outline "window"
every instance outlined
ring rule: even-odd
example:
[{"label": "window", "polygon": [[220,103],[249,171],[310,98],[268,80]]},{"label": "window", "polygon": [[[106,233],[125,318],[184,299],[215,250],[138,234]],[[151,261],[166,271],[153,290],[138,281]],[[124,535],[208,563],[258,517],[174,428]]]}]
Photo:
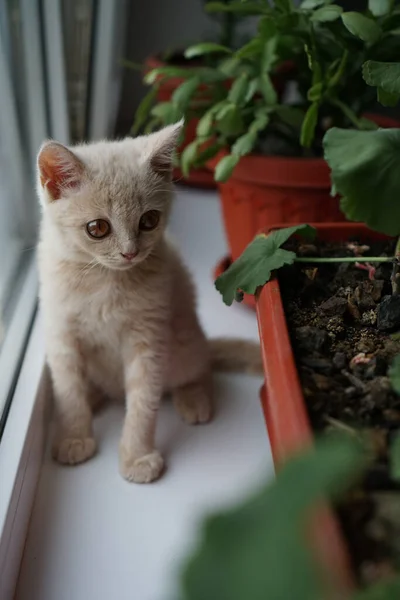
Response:
[{"label": "window", "polygon": [[124,0],[97,0],[0,0],[0,438],[2,433],[37,305],[37,276],[35,264],[35,249],[38,231],[39,209],[35,189],[35,162],[38,149],[43,140],[50,137],[67,144],[77,140],[103,138],[112,133],[116,112],[115,102],[120,81],[122,47],[120,27],[125,17]]},{"label": "window", "polygon": [[29,151],[27,110],[22,101],[27,93],[25,76],[26,68],[23,55],[27,47],[22,44],[20,13],[19,2],[0,0],[0,435],[4,424],[7,410],[35,306],[36,290],[33,255],[37,228],[37,209],[32,182],[33,166]]}]

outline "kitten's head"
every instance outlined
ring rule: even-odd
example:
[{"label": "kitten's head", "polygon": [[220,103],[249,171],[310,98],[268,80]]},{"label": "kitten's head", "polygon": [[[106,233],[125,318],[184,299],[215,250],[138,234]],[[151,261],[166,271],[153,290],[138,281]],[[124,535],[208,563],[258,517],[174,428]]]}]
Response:
[{"label": "kitten's head", "polygon": [[38,157],[38,190],[45,216],[52,228],[52,244],[57,243],[66,257],[82,261],[95,262],[112,269],[125,270],[144,260],[150,253],[162,235],[166,225],[172,196],[171,172],[173,152],[182,126],[181,122],[146,136],[126,139],[118,142],[102,142],[76,147],[71,150],[54,141],[45,142],[41,148]]}]

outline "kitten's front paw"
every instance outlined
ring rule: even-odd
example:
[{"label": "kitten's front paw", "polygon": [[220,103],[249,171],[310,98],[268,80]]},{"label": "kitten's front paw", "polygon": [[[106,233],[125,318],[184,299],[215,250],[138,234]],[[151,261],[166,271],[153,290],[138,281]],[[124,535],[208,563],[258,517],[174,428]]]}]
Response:
[{"label": "kitten's front paw", "polygon": [[123,451],[120,456],[120,471],[122,476],[128,481],[138,483],[149,483],[159,478],[164,468],[164,461],[159,452],[156,451],[133,460],[129,460],[123,456]]},{"label": "kitten's front paw", "polygon": [[96,443],[93,437],[88,437],[84,438],[65,438],[53,445],[53,458],[62,464],[71,465],[82,463],[92,457],[96,451]]}]

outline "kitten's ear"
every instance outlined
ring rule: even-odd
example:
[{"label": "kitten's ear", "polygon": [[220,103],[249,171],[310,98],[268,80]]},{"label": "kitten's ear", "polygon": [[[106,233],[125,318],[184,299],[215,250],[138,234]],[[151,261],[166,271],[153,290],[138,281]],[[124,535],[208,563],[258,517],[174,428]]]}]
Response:
[{"label": "kitten's ear", "polygon": [[180,121],[172,125],[167,126],[159,131],[151,134],[148,136],[148,140],[151,144],[150,164],[153,171],[164,177],[171,175],[172,169],[173,153],[176,148],[180,133],[181,133],[184,123],[183,118]]},{"label": "kitten's ear", "polygon": [[39,179],[41,187],[47,191],[49,201],[54,201],[60,198],[64,190],[76,188],[81,184],[84,171],[84,165],[76,155],[63,145],[57,142],[50,141],[44,143],[40,149],[37,161]]}]

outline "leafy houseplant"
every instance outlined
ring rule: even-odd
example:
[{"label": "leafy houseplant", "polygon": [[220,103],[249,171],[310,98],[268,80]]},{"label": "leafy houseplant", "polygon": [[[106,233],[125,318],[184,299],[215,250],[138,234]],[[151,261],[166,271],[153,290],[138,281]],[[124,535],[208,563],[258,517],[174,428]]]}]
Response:
[{"label": "leafy houseplant", "polygon": [[201,540],[198,547],[185,566],[182,579],[182,600],[260,600],[266,598],[270,600],[319,600],[332,597],[350,600],[397,600],[400,595],[400,576],[359,591],[341,588],[337,580],[327,584],[323,570],[305,542],[304,530],[307,513],[322,499],[337,500],[365,467],[365,453],[359,445],[350,439],[333,439],[318,444],[314,451],[309,451],[291,460],[278,475],[276,481],[263,487],[239,506],[209,517],[203,526]]},{"label": "leafy houseplant", "polygon": [[[322,158],[322,140],[327,129],[333,126],[369,130],[377,127],[366,115],[375,106],[374,90],[364,82],[360,66],[367,60],[390,61],[399,54],[400,38],[397,27],[400,13],[394,3],[370,1],[368,10],[361,12],[344,12],[341,7],[327,0],[304,0],[297,8],[291,0],[279,0],[272,5],[265,1],[244,0],[229,3],[211,2],[207,5],[208,12],[237,15],[251,14],[257,18],[257,31],[249,42],[237,50],[222,46],[197,45],[187,49],[186,56],[219,56],[219,60],[211,67],[198,72],[188,72],[175,97],[154,107],[153,112],[159,123],[170,122],[187,111],[199,82],[208,89],[203,98],[196,98],[197,137],[181,154],[181,166],[184,174],[207,163],[215,170],[215,179],[219,182],[225,222],[233,260],[237,257],[259,229],[272,223],[285,223],[337,221],[343,218],[334,199],[329,196],[329,171]],[[174,74],[158,70],[147,75],[148,82],[165,81]],[[375,118],[377,124],[388,126],[389,120]]]},{"label": "leafy houseplant", "polygon": [[[146,132],[161,124],[169,124],[178,120],[185,114],[185,135],[180,150],[181,152],[196,136],[196,128],[198,121],[195,108],[195,97],[204,105],[204,93],[209,82],[207,74],[215,68],[219,59],[219,51],[220,47],[234,48],[237,36],[236,32],[239,16],[231,12],[227,12],[220,15],[213,15],[219,26],[219,34],[216,42],[205,42],[201,45],[206,51],[204,55],[194,54],[180,49],[148,57],[145,64],[146,70],[145,82],[153,85],[142,101],[137,110],[132,132],[137,133],[144,125]],[[185,178],[187,183],[207,187],[216,187],[212,176],[208,170],[200,167],[187,174]],[[182,173],[177,165],[174,174],[175,178],[182,179]],[[224,0],[221,4],[228,6],[232,1]],[[205,11],[210,0],[203,0]]]},{"label": "leafy houseplant", "polygon": [[[391,472],[386,482],[372,483],[372,477],[364,483],[362,495],[374,484],[374,498],[382,498],[382,489],[392,489],[396,504],[400,506],[399,489],[395,483],[399,478],[400,446],[399,422],[391,425],[387,422],[375,419],[389,397],[393,407],[400,407],[400,401],[396,395],[400,393],[400,355],[395,356],[389,370],[386,366],[389,358],[399,351],[398,334],[392,340],[387,332],[400,329],[400,321],[383,321],[399,303],[400,225],[398,202],[400,187],[398,160],[400,145],[400,129],[361,131],[332,128],[325,135],[324,144],[326,160],[331,168],[334,192],[342,195],[341,208],[348,219],[365,222],[376,234],[359,224],[318,225],[317,229],[324,240],[330,244],[340,239],[345,252],[339,256],[326,254],[316,256],[313,245],[298,246],[287,247],[293,234],[312,236],[315,230],[306,225],[293,226],[256,237],[243,254],[215,283],[227,304],[243,299],[243,292],[252,293],[267,282],[258,295],[258,315],[264,353],[267,393],[264,397],[264,405],[276,456],[283,457],[289,448],[300,448],[309,441],[311,434],[303,399],[307,397],[308,415],[312,420],[314,427],[318,427],[316,401],[322,403],[324,411],[333,412],[337,409],[330,399],[346,395],[332,391],[331,380],[346,379],[357,387],[344,392],[351,394],[353,421],[324,415],[328,424],[358,437],[357,418],[365,429],[363,398],[367,398],[373,413],[370,432],[390,431]],[[400,98],[400,64],[375,62],[364,63],[363,73],[367,83],[377,87],[379,100],[394,105]],[[290,324],[293,344],[297,352],[297,370],[293,357],[277,280],[270,280],[272,271],[293,264],[299,267],[290,273],[289,286],[295,288],[301,274],[302,288],[292,304],[286,300],[286,318]],[[311,327],[305,329],[292,327],[296,320],[311,311],[314,325],[325,321],[331,338],[331,348],[322,350],[327,341],[326,333]],[[364,241],[383,244],[382,234],[397,236],[398,240],[392,243],[392,255],[387,251],[372,255]],[[335,354],[324,375],[317,370],[326,364],[319,356],[331,356],[332,348],[346,347],[340,340],[348,334],[351,338],[346,353]],[[336,291],[328,303],[319,304],[318,278],[329,273],[323,285]],[[355,296],[350,289],[357,269],[367,269],[368,277],[364,282],[358,278]],[[380,351],[377,347],[388,349],[382,371],[371,369],[372,363],[378,360]],[[304,339],[305,332],[309,336],[322,333],[317,342],[319,352],[308,355],[310,339]],[[375,397],[365,391],[376,384],[386,386],[386,392]],[[321,314],[335,306],[344,313],[320,320]],[[376,276],[378,264],[387,265],[386,276]],[[358,353],[360,335],[367,334],[369,341],[361,340],[364,351]],[[365,303],[367,289],[374,294],[379,289],[379,294]],[[371,471],[382,469],[382,454]],[[288,291],[283,270],[280,280],[287,295]],[[301,366],[301,360],[308,361],[307,374]],[[304,395],[299,385],[297,371],[301,374]],[[339,263],[342,267],[333,273],[328,270]],[[380,296],[383,289],[392,291],[390,295]],[[307,388],[310,366],[312,385]],[[343,319],[347,319],[344,329],[340,330]],[[347,287],[337,287],[342,279]],[[299,306],[301,312],[293,316]]]}]

